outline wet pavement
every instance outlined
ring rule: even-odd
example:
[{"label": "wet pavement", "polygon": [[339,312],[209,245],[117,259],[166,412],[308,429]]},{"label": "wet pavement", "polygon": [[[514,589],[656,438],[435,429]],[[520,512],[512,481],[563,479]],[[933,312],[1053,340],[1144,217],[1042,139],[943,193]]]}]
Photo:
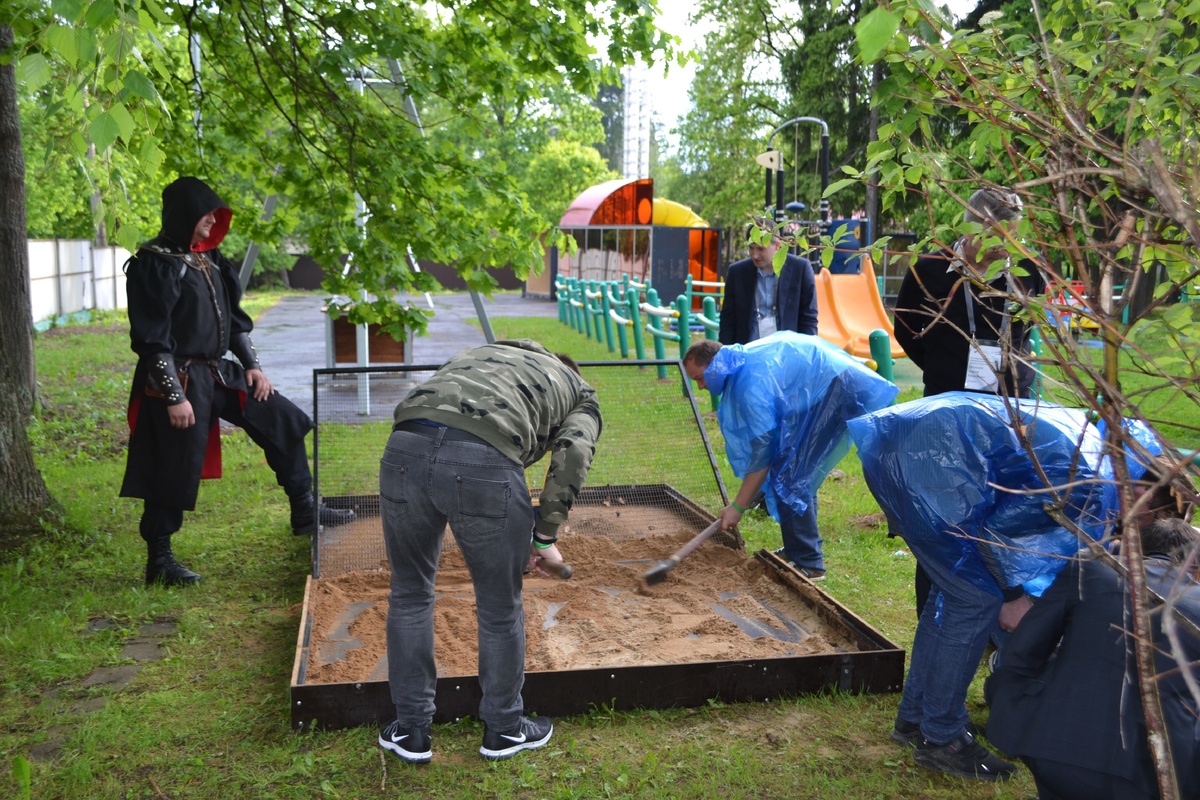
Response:
[{"label": "wet pavement", "polygon": [[[263,369],[275,388],[311,415],[313,408],[313,369],[327,368],[327,315],[322,311],[327,295],[316,293],[307,295],[289,295],[262,315],[256,323],[253,338]],[[430,295],[435,310],[425,335],[415,339],[411,360],[413,364],[440,364],[463,349],[487,343],[483,331],[479,325],[475,305],[469,292]],[[499,293],[490,298],[480,298],[488,319],[504,317],[557,317],[557,303],[551,300],[524,297],[515,293]],[[414,300],[420,306],[429,308],[425,298],[420,296]]]},{"label": "wet pavement", "polygon": [[[323,311],[326,294],[288,295],[261,316],[255,325],[254,342],[266,375],[277,389],[312,416],[313,409],[313,369],[327,368],[327,316]],[[410,364],[439,365],[461,350],[487,343],[471,297],[467,292],[431,295],[434,311],[425,335],[415,340]],[[498,293],[492,299],[480,298],[488,319],[506,317],[557,317],[557,303],[549,300],[522,296],[518,293]],[[904,357],[894,364],[895,382],[902,388],[921,385],[920,371]],[[425,298],[419,297],[414,301],[422,307],[429,308]],[[337,366],[356,366],[340,362]]]}]

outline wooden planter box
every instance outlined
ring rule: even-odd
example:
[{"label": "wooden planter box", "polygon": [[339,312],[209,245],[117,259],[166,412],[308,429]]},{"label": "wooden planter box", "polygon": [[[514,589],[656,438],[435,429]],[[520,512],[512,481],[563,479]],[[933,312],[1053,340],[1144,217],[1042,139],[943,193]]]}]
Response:
[{"label": "wooden planter box", "polygon": [[[333,361],[328,366],[339,364],[358,364],[358,351],[357,347],[360,328],[350,323],[344,315],[336,318],[330,317]],[[367,325],[368,345],[368,364],[375,365],[405,363],[405,342],[399,341],[375,325]]]}]

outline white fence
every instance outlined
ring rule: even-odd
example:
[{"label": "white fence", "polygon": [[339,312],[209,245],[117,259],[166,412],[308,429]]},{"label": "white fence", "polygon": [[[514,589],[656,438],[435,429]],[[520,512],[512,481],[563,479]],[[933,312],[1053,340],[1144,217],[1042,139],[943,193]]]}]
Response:
[{"label": "white fence", "polygon": [[35,323],[85,310],[127,308],[125,277],[120,269],[131,253],[118,247],[96,247],[88,240],[29,240],[28,247],[32,318]]}]

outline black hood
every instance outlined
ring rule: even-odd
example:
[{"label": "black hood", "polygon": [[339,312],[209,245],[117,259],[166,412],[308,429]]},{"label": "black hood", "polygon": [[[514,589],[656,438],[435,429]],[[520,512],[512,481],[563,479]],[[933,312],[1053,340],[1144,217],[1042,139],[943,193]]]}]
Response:
[{"label": "black hood", "polygon": [[[162,226],[161,235],[184,252],[189,250],[206,251],[217,247],[228,233],[232,213],[218,195],[205,183],[196,177],[180,177],[162,190]],[[192,246],[191,240],[197,224],[208,212],[216,212],[217,219],[206,239]]]}]

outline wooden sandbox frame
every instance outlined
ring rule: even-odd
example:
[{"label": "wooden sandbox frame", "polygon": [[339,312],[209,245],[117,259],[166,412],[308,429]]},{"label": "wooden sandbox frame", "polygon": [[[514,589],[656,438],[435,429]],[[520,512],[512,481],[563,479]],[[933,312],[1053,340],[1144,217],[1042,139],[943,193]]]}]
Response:
[{"label": "wooden sandbox frame", "polygon": [[[853,651],[786,657],[526,672],[524,694],[529,712],[553,716],[569,716],[605,706],[618,710],[700,707],[711,701],[744,702],[818,693],[832,689],[858,693],[886,693],[899,691],[903,681],[905,652],[770,551],[761,551],[755,556],[795,598],[814,611],[823,623],[857,648]],[[394,713],[386,679],[338,683],[308,683],[306,677],[313,637],[311,607],[314,577],[308,576],[290,687],[291,724],[297,731],[319,727],[330,730],[386,722]],[[698,531],[715,518],[667,484],[587,487],[580,493],[576,506],[599,505],[616,492],[654,496],[661,506]],[[481,695],[478,678],[473,675],[437,679],[435,723],[449,722],[476,714]],[[362,513],[378,513],[377,497],[323,497],[330,506],[355,507]],[[719,543],[740,551],[740,539],[728,536]]]}]

